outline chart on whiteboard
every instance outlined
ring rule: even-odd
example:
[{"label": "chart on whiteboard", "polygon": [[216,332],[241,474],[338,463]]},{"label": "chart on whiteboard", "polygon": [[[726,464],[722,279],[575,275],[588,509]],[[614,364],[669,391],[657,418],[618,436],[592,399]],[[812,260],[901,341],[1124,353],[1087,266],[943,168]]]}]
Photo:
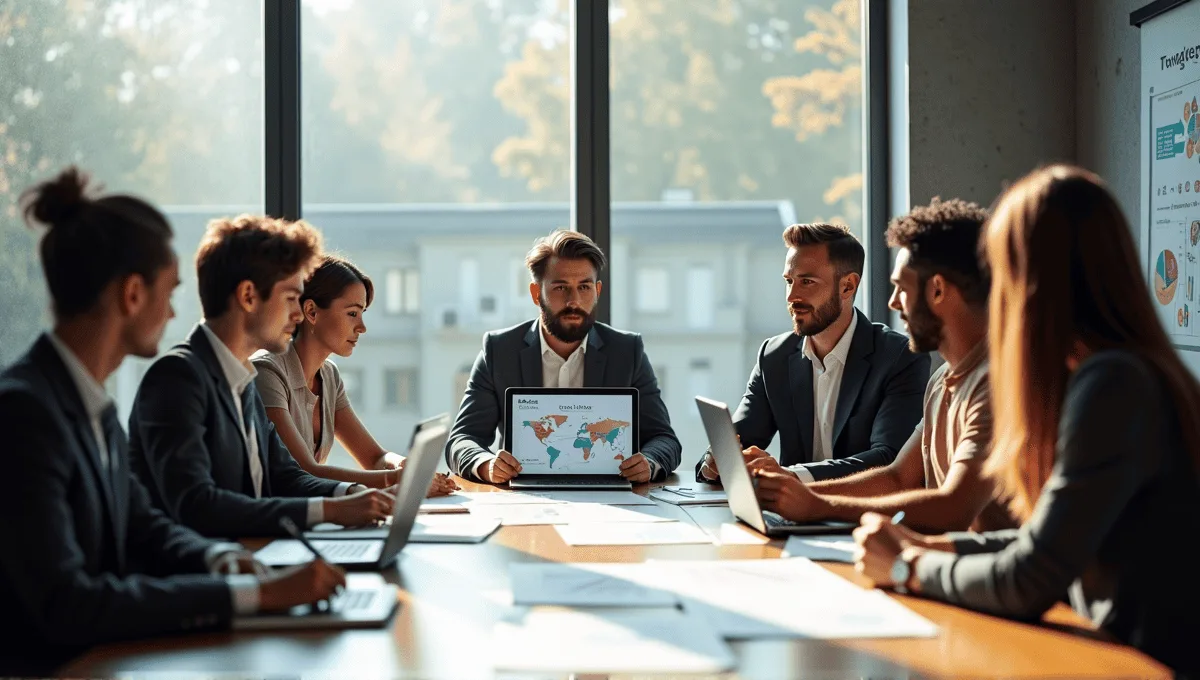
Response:
[{"label": "chart on whiteboard", "polygon": [[1200,80],[1165,89],[1160,88],[1150,99],[1150,231],[1147,268],[1151,290],[1161,320],[1176,343],[1190,346],[1200,344],[1200,319],[1196,318],[1198,292],[1197,281],[1200,277]]}]

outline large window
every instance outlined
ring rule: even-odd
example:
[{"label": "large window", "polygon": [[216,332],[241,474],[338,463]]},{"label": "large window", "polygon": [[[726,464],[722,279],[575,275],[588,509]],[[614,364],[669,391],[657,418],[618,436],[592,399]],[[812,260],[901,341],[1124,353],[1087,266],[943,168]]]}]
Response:
[{"label": "large window", "polygon": [[688,391],[672,390],[666,402],[684,449],[685,469],[707,448],[706,437],[694,423],[696,393],[737,405],[762,340],[790,329],[781,277],[785,252],[781,230],[791,222],[831,221],[846,224],[862,237],[862,59],[859,0],[609,0],[610,69],[613,320],[619,325],[643,333],[654,367],[688,377]]},{"label": "large window", "polygon": [[[43,0],[5,3],[0,10],[0,323],[0,362],[12,361],[48,320],[33,235],[21,225],[15,199],[21,190],[72,161],[90,170],[111,189],[133,192],[163,206],[175,226],[184,279],[166,342],[178,341],[200,317],[191,255],[207,220],[244,211],[298,214],[323,230],[328,246],[353,260],[375,281],[376,301],[365,317],[368,330],[352,357],[336,358],[353,387],[355,409],[384,447],[403,447],[417,418],[457,409],[483,333],[535,318],[523,258],[533,240],[558,227],[573,227],[595,236],[610,256],[603,289],[612,325],[642,333],[690,465],[707,444],[693,418],[697,391],[736,404],[762,339],[790,329],[780,277],[784,254],[780,233],[792,221],[835,221],[863,234],[863,21],[861,0],[301,0],[297,5],[236,0]],[[125,412],[147,363],[130,359],[110,384]],[[590,142],[607,129],[608,151],[593,165]],[[609,216],[586,200],[590,188],[611,200]],[[609,44],[572,56],[575,37]],[[596,107],[597,82],[608,96],[608,108]],[[336,448],[334,462],[353,464]]]},{"label": "large window", "polygon": [[[109,190],[137,194],[162,207],[174,225],[184,284],[174,296],[178,317],[168,325],[162,349],[183,338],[200,316],[192,258],[206,220],[235,210],[263,210],[263,9],[246,0],[140,0],[92,2],[41,0],[37,2],[7,2],[0,6],[0,320],[0,362],[10,363],[49,322],[46,293],[36,252],[36,235],[23,226],[17,205],[18,193],[70,163],[81,165]],[[128,359],[109,385],[126,415],[146,362]]]},{"label": "large window", "polygon": [[[537,311],[527,294],[514,293],[513,280],[528,275],[515,268],[536,236],[570,225],[570,18],[566,3],[537,0],[304,0],[301,5],[302,178],[303,216],[325,232],[328,245],[349,257],[377,282],[381,295],[365,316],[368,329],[354,355],[335,361],[362,371],[366,398],[354,405],[361,418],[385,448],[403,447],[419,417],[457,409],[466,382],[455,371],[474,362],[483,332],[534,318]],[[335,448],[334,462],[349,463],[345,453]]]}]

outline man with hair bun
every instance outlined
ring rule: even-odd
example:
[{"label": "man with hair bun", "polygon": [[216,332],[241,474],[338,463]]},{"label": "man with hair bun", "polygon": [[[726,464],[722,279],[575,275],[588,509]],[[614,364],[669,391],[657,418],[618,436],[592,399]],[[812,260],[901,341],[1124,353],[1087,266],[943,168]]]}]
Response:
[{"label": "man with hair bun", "polygon": [[180,282],[170,226],[160,211],[137,198],[123,195],[88,196],[88,176],[70,167],[55,178],[29,189],[22,197],[26,220],[47,227],[39,247],[42,267],[52,303],[54,324],[20,359],[0,373],[0,454],[5,464],[5,490],[0,495],[0,543],[0,600],[0,675],[42,675],[91,644],[229,627],[233,615],[288,608],[329,598],[345,581],[342,571],[321,561],[255,577],[253,557],[234,544],[212,542],[153,508],[145,488],[131,471],[126,438],[104,384],[127,355],[154,357],[172,311],[171,294]]}]

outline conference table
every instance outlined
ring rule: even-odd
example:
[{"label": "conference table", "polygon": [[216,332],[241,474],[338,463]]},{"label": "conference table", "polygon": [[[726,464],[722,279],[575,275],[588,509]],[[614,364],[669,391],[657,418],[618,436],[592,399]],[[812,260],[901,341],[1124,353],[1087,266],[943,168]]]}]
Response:
[{"label": "conference table", "polygon": [[[497,677],[489,659],[494,624],[512,610],[507,566],[516,562],[638,562],[648,559],[768,559],[780,557],[784,541],[760,539],[762,544],[611,547],[574,547],[566,545],[552,526],[503,526],[484,543],[473,545],[409,544],[385,577],[400,587],[400,607],[386,628],[367,630],[196,634],[97,647],[60,669],[61,677],[127,676],[153,678],[175,673],[246,677],[446,678],[455,680]],[[1010,621],[911,596],[889,595],[940,627],[940,635],[931,639],[799,640],[760,640],[731,642],[739,665],[728,677],[749,678],[940,677],[1170,677],[1169,670],[1135,650],[1112,642],[1064,604],[1056,605],[1038,625]],[[734,519],[726,506],[681,506],[659,503],[666,513],[719,536]],[[823,567],[859,585],[869,586],[849,565],[821,562]],[[459,481],[464,490],[505,493],[495,487]],[[635,491],[645,495],[651,486],[641,485]],[[674,474],[667,484],[680,484]]]}]

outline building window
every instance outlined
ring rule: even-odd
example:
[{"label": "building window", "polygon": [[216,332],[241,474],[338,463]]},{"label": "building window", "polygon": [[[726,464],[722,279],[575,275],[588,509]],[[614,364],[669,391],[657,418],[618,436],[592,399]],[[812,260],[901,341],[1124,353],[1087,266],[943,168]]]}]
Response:
[{"label": "building window", "polygon": [[339,367],[339,373],[341,377],[345,391],[351,405],[355,407],[364,408],[363,393],[363,370],[360,368],[345,368]]},{"label": "building window", "polygon": [[416,408],[418,400],[418,374],[416,368],[393,368],[385,370],[384,401],[385,406],[392,408]]},{"label": "building window", "polygon": [[[706,358],[698,358],[691,361],[689,365],[689,385],[692,396],[700,396],[711,397],[711,381],[712,373],[710,360]],[[699,412],[695,409],[691,409],[690,412],[694,417],[699,417]]]},{"label": "building window", "polygon": [[385,300],[385,309],[388,314],[396,315],[405,314],[417,314],[420,310],[419,299],[419,271],[414,268],[394,268],[387,271],[385,282],[386,291]]},{"label": "building window", "polygon": [[689,269],[687,276],[687,311],[688,327],[695,329],[705,329],[713,327],[715,322],[715,277],[713,269],[707,266],[694,266]]},{"label": "building window", "polygon": [[637,311],[649,313],[661,313],[669,311],[670,299],[669,280],[668,273],[664,268],[640,268],[637,273],[637,286],[636,297]]}]

